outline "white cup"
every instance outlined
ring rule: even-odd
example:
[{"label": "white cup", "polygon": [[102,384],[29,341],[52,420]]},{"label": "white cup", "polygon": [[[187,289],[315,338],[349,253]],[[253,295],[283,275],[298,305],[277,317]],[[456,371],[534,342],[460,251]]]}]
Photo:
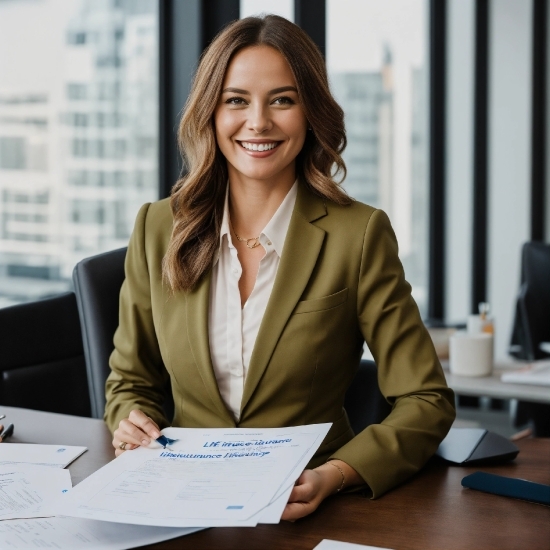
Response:
[{"label": "white cup", "polygon": [[490,375],[493,367],[493,335],[485,333],[471,334],[460,330],[450,337],[449,362],[449,367],[452,374],[463,376],[481,377]]}]

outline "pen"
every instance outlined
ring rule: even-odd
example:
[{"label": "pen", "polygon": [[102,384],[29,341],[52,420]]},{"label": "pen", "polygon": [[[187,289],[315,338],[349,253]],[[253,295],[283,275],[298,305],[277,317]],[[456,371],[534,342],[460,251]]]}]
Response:
[{"label": "pen", "polygon": [[0,441],[5,441],[3,440],[13,435],[14,429],[14,424],[12,423],[7,426],[0,434]]}]

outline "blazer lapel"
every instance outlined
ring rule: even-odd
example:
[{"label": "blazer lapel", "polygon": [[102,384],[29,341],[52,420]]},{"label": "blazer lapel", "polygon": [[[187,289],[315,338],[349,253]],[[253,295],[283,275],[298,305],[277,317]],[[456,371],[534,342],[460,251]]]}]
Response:
[{"label": "blazer lapel", "polygon": [[[165,307],[172,310],[169,314],[165,313],[164,318],[165,331],[171,336],[165,340],[171,342],[172,353],[178,349],[180,341],[186,336],[182,334],[171,334],[170,326],[168,326],[169,320],[173,319],[171,325],[180,328],[182,323],[174,322],[174,315],[185,315],[185,324],[187,328],[187,335],[193,358],[208,395],[215,407],[223,418],[234,425],[234,419],[225,406],[221,397],[213,369],[210,354],[208,320],[210,284],[211,280],[211,272],[209,272],[192,292],[178,294],[169,298]],[[177,352],[176,357],[183,352]],[[185,379],[180,383],[185,384]]]},{"label": "blazer lapel", "polygon": [[325,237],[325,231],[310,223],[326,215],[326,208],[322,200],[310,192],[304,184],[300,184],[294,209],[289,226],[282,255],[273,288],[258,333],[248,369],[241,405],[241,415],[262,377],[287,322],[305,289],[315,265]]}]

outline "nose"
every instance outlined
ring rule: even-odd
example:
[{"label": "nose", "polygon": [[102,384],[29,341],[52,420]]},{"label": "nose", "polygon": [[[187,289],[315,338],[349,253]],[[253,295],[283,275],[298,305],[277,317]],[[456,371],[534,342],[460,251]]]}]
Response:
[{"label": "nose", "polygon": [[268,109],[265,105],[257,104],[250,109],[249,114],[249,118],[248,123],[249,129],[253,130],[255,133],[260,134],[272,128],[272,122],[269,116]]}]

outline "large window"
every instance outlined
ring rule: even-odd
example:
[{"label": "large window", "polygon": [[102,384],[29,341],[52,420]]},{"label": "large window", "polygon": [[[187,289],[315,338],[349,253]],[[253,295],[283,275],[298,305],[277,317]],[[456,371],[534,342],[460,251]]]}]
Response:
[{"label": "large window", "polygon": [[390,217],[400,245],[400,256],[422,314],[427,312],[428,266],[428,207],[429,203],[428,158],[429,151],[428,128],[428,1],[421,0],[327,0],[327,62],[332,89],[345,112],[348,143],[344,156],[348,171],[344,186],[354,198],[385,210]]},{"label": "large window", "polygon": [[157,129],[158,125],[158,0],[42,0],[38,2],[0,2],[0,202],[0,307],[52,295],[69,289],[72,270],[76,262],[87,256],[126,245],[138,207],[158,197]]}]

